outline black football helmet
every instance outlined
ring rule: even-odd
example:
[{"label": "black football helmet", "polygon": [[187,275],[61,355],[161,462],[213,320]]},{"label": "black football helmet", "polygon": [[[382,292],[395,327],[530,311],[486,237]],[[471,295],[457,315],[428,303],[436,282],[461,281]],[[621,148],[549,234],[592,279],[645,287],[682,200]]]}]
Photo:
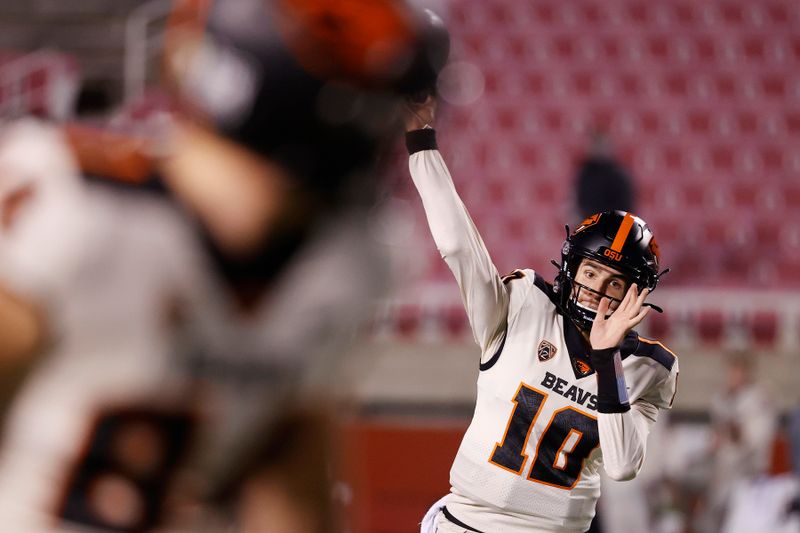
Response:
[{"label": "black football helmet", "polygon": [[[657,286],[660,276],[667,273],[669,268],[659,273],[660,251],[652,232],[644,220],[630,213],[623,211],[607,211],[587,217],[571,234],[567,226],[567,237],[562,247],[560,263],[552,262],[560,269],[555,281],[555,288],[562,312],[584,331],[589,331],[596,315],[595,311],[579,305],[578,300],[579,291],[584,290],[597,293],[590,288],[575,281],[578,267],[583,259],[590,259],[623,273],[629,284],[636,283],[639,290],[647,288],[652,292]],[[652,304],[645,303],[657,311],[662,312],[660,308]],[[614,300],[607,295],[600,295]]]},{"label": "black football helmet", "polygon": [[406,96],[433,87],[449,53],[449,36],[443,22],[432,13],[415,8],[408,0],[372,0],[355,5],[337,0],[211,0],[204,35],[198,40],[187,39],[171,57],[179,95],[184,106],[209,123],[218,133],[288,169],[290,176],[321,191],[320,198],[331,199],[337,191],[354,189],[349,179],[372,170],[382,149],[399,130]]}]

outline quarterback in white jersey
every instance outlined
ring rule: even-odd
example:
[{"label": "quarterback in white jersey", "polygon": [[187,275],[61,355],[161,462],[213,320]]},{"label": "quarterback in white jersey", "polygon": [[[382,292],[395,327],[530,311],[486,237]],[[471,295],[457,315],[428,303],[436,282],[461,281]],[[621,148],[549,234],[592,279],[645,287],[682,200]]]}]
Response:
[{"label": "quarterback in white jersey", "polygon": [[[644,462],[647,435],[660,410],[670,408],[675,393],[678,370],[677,358],[658,341],[643,338],[631,329],[650,311],[644,300],[658,282],[658,248],[644,221],[626,212],[605,212],[586,219],[567,239],[562,252],[562,263],[554,286],[532,269],[517,270],[501,278],[454,187],[446,165],[436,147],[435,131],[412,119],[407,136],[411,175],[420,194],[436,245],[457,279],[476,342],[482,351],[475,412],[451,468],[451,492],[433,507],[423,523],[423,531],[540,532],[583,532],[589,528],[600,492],[600,468],[616,481],[634,478]],[[427,103],[421,111],[432,113],[432,103]]]}]

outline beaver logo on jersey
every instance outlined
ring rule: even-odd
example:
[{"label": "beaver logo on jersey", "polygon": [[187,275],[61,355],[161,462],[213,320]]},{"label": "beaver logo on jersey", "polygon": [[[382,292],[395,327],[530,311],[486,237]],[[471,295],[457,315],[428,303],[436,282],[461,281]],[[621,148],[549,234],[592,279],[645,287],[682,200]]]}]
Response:
[{"label": "beaver logo on jersey", "polygon": [[575,363],[575,368],[580,376],[584,376],[590,373],[592,370],[591,366],[587,363],[583,361],[577,359],[573,362]]},{"label": "beaver logo on jersey", "polygon": [[539,361],[543,362],[548,360],[552,358],[557,352],[557,348],[551,343],[545,340],[542,340],[539,345],[537,350],[538,356]]}]

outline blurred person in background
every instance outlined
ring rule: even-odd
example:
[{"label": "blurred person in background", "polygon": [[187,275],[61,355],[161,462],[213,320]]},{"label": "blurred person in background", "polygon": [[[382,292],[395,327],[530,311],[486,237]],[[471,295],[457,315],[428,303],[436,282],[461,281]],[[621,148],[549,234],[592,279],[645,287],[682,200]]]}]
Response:
[{"label": "blurred person in background", "polygon": [[608,137],[602,131],[595,131],[592,135],[590,148],[579,166],[575,182],[576,195],[575,199],[577,212],[581,219],[586,218],[595,213],[616,210],[631,212],[636,212],[635,191],[632,177],[626,168],[614,157]]},{"label": "blurred person in background", "polygon": [[[43,347],[44,353],[13,405],[0,456],[0,523],[12,531],[48,531],[74,528],[145,532],[167,519],[175,528],[196,531],[211,528],[197,502],[222,490],[244,455],[269,456],[283,432],[272,432],[272,422],[299,412],[329,409],[324,391],[336,360],[386,282],[382,254],[373,241],[371,209],[378,186],[380,153],[399,128],[403,97],[433,83],[437,67],[430,64],[423,16],[400,0],[382,0],[354,10],[338,1],[274,2],[219,0],[211,5],[206,29],[189,35],[169,55],[175,84],[186,111],[168,137],[157,145],[160,174],[146,189],[85,182],[63,136],[55,128],[28,121],[5,128],[0,141],[0,177],[5,223],[0,234],[0,279],[22,302],[5,324],[35,316],[34,339],[19,340],[19,357]],[[297,461],[277,449],[274,456],[255,463],[269,466],[242,481],[243,511],[231,522],[250,523],[258,506],[281,508],[291,531],[322,531],[329,526],[327,506],[290,498],[294,481],[307,480],[306,492],[326,494],[329,475],[314,461]],[[291,440],[318,439],[313,431]],[[273,467],[285,454],[289,466]],[[311,447],[317,460],[326,450]]]},{"label": "blurred person in background", "polygon": [[772,449],[778,426],[778,412],[763,385],[757,379],[755,373],[755,362],[751,354],[736,354],[729,357],[726,366],[726,379],[725,388],[713,397],[711,407],[712,442],[709,456],[713,464],[712,475],[709,488],[709,521],[707,526],[713,531],[719,531],[727,514],[734,512],[731,499],[738,486],[763,478],[769,471]]},{"label": "blurred person in background", "polygon": [[[789,413],[787,419],[787,434],[789,441],[792,471],[796,480],[800,480],[800,406],[796,405]],[[795,520],[800,524],[800,489],[799,489],[787,507],[787,514],[790,518]]]},{"label": "blurred person in background", "polygon": [[451,492],[432,506],[422,522],[421,532],[506,531],[585,532],[590,526],[600,492],[600,468],[615,480],[629,480],[638,474],[644,462],[647,436],[661,409],[671,408],[678,374],[677,358],[658,341],[642,338],[632,329],[646,317],[645,299],[658,283],[658,249],[651,231],[642,220],[622,211],[599,213],[583,221],[564,243],[559,273],[553,286],[532,269],[517,270],[501,278],[458,193],[436,145],[434,124],[435,100],[431,98],[413,107],[406,123],[410,173],[422,200],[435,245],[457,279],[475,339],[481,350],[475,412],[450,471]]},{"label": "blurred person in background", "polygon": [[800,478],[800,405],[795,405],[790,411],[787,418],[787,435],[789,440],[792,468],[794,473]]}]

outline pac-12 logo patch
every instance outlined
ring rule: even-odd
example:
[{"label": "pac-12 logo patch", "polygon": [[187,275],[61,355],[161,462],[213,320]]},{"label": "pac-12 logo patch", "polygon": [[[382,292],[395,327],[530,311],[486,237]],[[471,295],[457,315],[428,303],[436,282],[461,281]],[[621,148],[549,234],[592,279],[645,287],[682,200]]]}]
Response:
[{"label": "pac-12 logo patch", "polygon": [[537,351],[539,361],[543,362],[548,360],[552,358],[557,352],[557,348],[552,344],[546,340],[542,340],[539,345]]}]

